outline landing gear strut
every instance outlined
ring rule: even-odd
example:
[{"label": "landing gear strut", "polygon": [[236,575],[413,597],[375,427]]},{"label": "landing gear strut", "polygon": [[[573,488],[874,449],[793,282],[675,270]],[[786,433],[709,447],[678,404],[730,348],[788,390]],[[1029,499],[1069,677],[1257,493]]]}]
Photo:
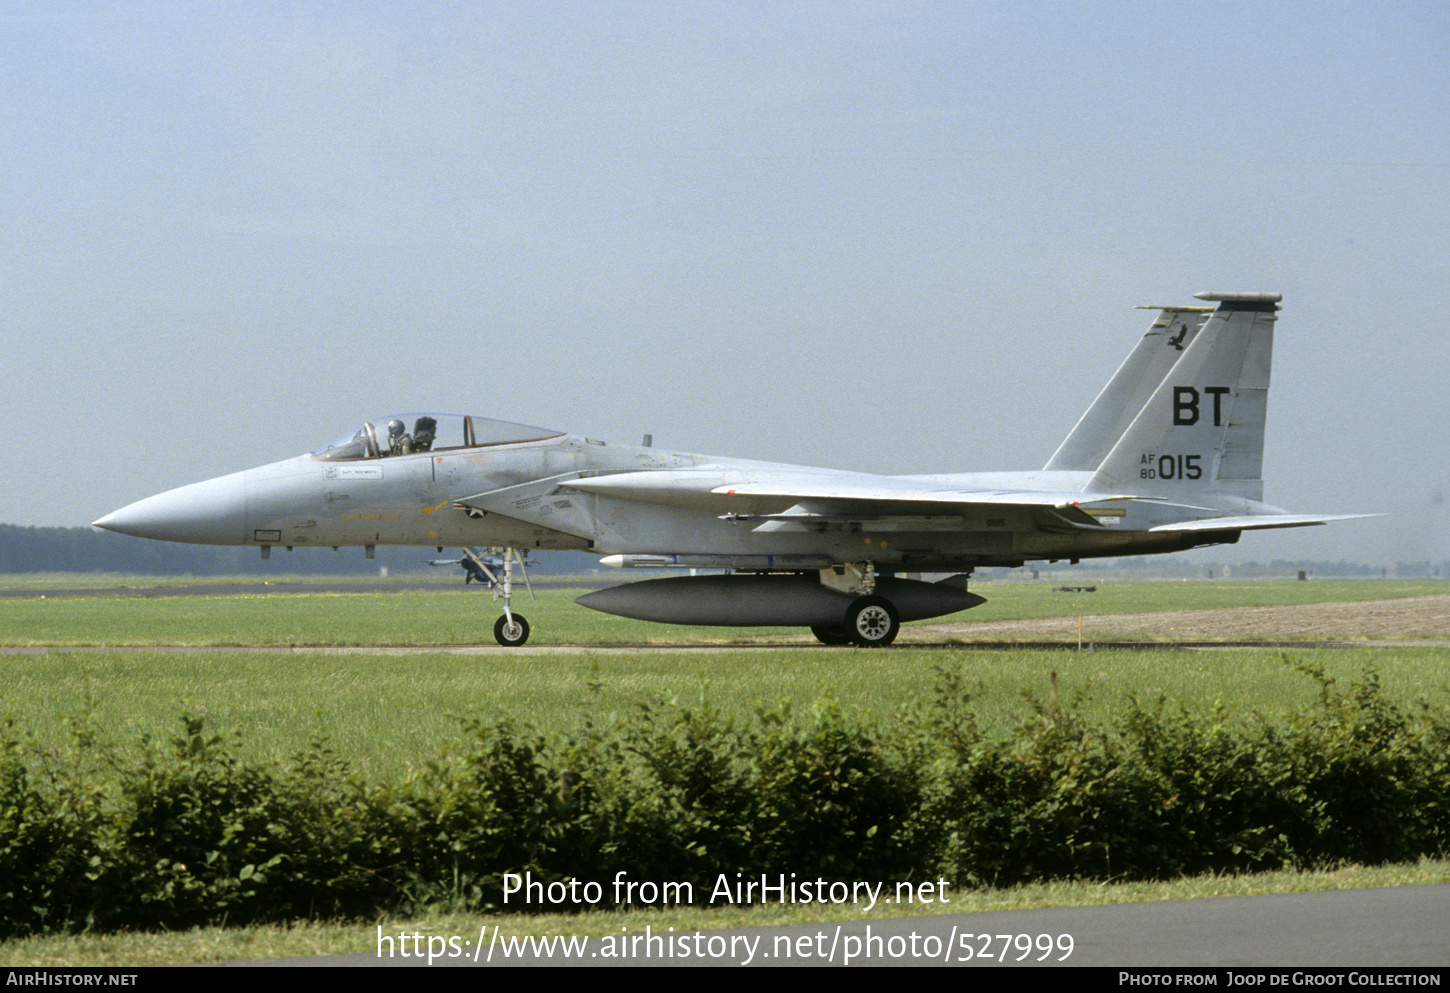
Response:
[{"label": "landing gear strut", "polygon": [[503,558],[502,578],[496,576],[470,548],[464,548],[464,553],[478,565],[494,584],[494,599],[503,599],[503,615],[498,618],[494,626],[494,635],[498,644],[507,647],[523,646],[530,636],[530,626],[523,616],[512,611],[511,607],[513,563],[516,557],[531,598],[535,598],[528,579],[522,556],[515,548],[502,548]]}]

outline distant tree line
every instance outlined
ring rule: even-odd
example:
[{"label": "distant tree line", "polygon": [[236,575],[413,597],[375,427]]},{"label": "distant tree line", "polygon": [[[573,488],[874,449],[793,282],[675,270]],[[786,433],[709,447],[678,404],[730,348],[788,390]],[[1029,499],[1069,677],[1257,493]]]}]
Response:
[{"label": "distant tree line", "polygon": [[[458,557],[458,549],[445,548],[442,555],[429,548],[377,547],[374,559],[366,559],[361,548],[299,548],[292,552],[277,546],[266,561],[255,547],[189,545],[135,538],[88,527],[26,527],[0,523],[0,574],[40,572],[107,572],[146,575],[367,575],[386,567],[391,574],[437,571],[427,565],[429,559]],[[1088,560],[1073,568],[1063,563],[1038,566],[1041,574],[1065,571],[1118,572],[1124,578],[1293,578],[1301,571],[1310,577],[1450,578],[1450,562],[1400,562],[1390,567],[1340,561],[1280,560],[1228,564],[1187,562],[1170,556]],[[537,554],[537,564],[529,569],[540,574],[584,574],[598,568],[597,557],[578,552],[552,552]],[[976,571],[979,579],[1021,575],[1025,570],[987,569]]]},{"label": "distant tree line", "polygon": [[[430,568],[428,559],[459,557],[458,549],[405,548],[378,546],[375,559],[366,559],[362,548],[299,548],[292,552],[280,547],[272,549],[270,560],[262,560],[257,547],[191,545],[135,538],[88,527],[26,527],[0,523],[0,573],[64,572],[69,573],[103,572],[148,575],[302,575],[376,574],[385,566],[391,575],[416,572],[463,575],[457,566]],[[597,558],[580,553],[554,552],[541,555],[530,571],[541,574],[580,573],[598,567]]]}]

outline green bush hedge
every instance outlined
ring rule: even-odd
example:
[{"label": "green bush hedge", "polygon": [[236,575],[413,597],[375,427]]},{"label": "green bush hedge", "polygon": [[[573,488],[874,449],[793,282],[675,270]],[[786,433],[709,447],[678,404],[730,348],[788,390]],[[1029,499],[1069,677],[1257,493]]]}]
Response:
[{"label": "green bush hedge", "polygon": [[949,880],[964,886],[1066,878],[1147,879],[1199,873],[1406,860],[1445,853],[1450,832],[1450,722],[1440,708],[1405,709],[1386,699],[1373,673],[1345,688],[1311,665],[1298,667],[1321,688],[1314,706],[1274,720],[1130,700],[1111,724],[1091,723],[1076,704],[1037,700],[1007,738],[986,740],[957,676],[943,671],[935,700],[914,713],[876,720],[847,716],[827,698],[802,714],[778,707],[738,721],[713,710],[649,702],[613,727],[584,726],[569,740],[550,740],[526,728],[465,719],[460,744],[403,782],[371,783],[353,774],[321,740],[285,767],[248,763],[191,715],[171,742],[126,750],[104,743],[84,716],[73,721],[74,748],[64,755],[45,754],[9,721],[0,734],[0,934],[66,929],[165,928],[309,917],[361,917],[433,907],[502,909],[504,873],[527,873],[546,883],[576,879],[607,884],[621,870],[634,880],[689,882],[703,901],[720,875],[796,873],[798,878],[874,882]]}]

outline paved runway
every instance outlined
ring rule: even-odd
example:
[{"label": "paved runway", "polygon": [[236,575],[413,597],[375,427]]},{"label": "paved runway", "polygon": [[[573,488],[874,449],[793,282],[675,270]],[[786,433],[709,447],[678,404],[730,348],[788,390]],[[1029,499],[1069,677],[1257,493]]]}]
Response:
[{"label": "paved runway", "polygon": [[[526,942],[509,947],[487,933],[435,937],[433,966],[512,965],[548,966],[655,965],[960,965],[1004,969],[1042,966],[1243,968],[1410,968],[1443,970],[1450,965],[1450,884],[1027,910],[680,934],[632,931],[627,935],[588,938],[573,944],[554,939],[548,955]],[[383,952],[250,963],[295,966],[428,966],[428,935],[407,944],[391,933]],[[1226,975],[1216,985],[1230,985]]]}]

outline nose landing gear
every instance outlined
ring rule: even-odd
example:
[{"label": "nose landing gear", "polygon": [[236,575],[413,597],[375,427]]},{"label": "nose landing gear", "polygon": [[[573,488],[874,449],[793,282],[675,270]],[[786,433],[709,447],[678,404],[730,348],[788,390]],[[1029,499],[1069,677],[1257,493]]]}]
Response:
[{"label": "nose landing gear", "polygon": [[499,645],[506,647],[518,647],[526,643],[530,634],[530,626],[523,616],[512,611],[511,606],[513,563],[517,560],[531,599],[535,599],[521,553],[512,547],[501,549],[503,561],[502,577],[496,576],[488,567],[471,549],[465,548],[464,553],[478,565],[494,584],[493,595],[495,600],[502,598],[504,614],[494,624],[494,636]]}]

